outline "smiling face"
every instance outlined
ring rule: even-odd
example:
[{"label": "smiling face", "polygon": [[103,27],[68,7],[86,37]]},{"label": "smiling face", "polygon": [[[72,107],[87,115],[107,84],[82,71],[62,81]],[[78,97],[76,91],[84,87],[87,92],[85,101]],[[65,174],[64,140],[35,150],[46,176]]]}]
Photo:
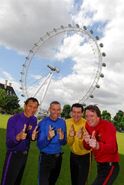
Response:
[{"label": "smiling face", "polygon": [[71,113],[71,117],[73,118],[75,122],[78,122],[82,117],[82,113],[83,115],[81,107],[73,107]]},{"label": "smiling face", "polygon": [[85,115],[85,119],[86,117],[87,123],[90,125],[88,126],[94,127],[99,123],[99,119],[101,118],[98,117],[96,112],[91,110],[86,110]]},{"label": "smiling face", "polygon": [[24,105],[24,114],[26,117],[30,117],[34,115],[36,112],[38,108],[38,103],[35,101],[29,100],[27,104]]},{"label": "smiling face", "polygon": [[52,120],[56,120],[59,116],[60,118],[61,111],[61,107],[59,103],[52,103],[50,106],[49,110],[50,112],[50,117]]}]

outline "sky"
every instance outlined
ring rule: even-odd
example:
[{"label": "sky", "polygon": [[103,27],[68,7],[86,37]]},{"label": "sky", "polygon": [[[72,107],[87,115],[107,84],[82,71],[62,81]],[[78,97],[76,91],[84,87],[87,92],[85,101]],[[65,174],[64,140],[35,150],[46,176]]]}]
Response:
[{"label": "sky", "polygon": [[[106,0],[102,1],[96,0],[65,0],[61,1],[55,0],[23,0],[19,1],[15,0],[0,0],[0,83],[4,83],[7,79],[7,84],[11,83],[20,100],[20,104],[25,101],[26,95],[31,96],[36,96],[39,100],[43,109],[47,109],[50,102],[54,100],[60,101],[62,105],[67,104],[73,105],[72,104],[79,101],[82,103],[91,104],[97,104],[101,110],[106,110],[114,116],[118,110],[124,110],[124,59],[123,55],[124,51],[124,19],[124,2],[121,0]],[[80,30],[71,31],[71,29],[66,29],[70,23],[74,27],[78,24],[82,31],[84,25],[89,30],[85,32],[78,31]],[[56,67],[59,71],[59,73],[50,70],[49,65]],[[92,95],[93,93],[94,98],[90,98],[88,93],[91,88],[93,89]],[[100,68],[100,73],[104,74],[104,78],[100,78],[97,72]],[[100,86],[100,88],[95,88],[93,84],[95,80]],[[93,35],[88,36],[87,32],[93,29]],[[99,58],[104,51],[106,53],[106,57]],[[97,47],[102,42],[104,46],[103,48]],[[106,63],[106,67],[100,67],[102,63]],[[95,36],[99,36],[100,40],[96,41]],[[49,37],[49,33],[53,33],[53,38]],[[42,42],[42,37],[46,41]],[[23,91],[19,88],[23,86]],[[24,93],[25,97],[20,96]],[[33,55],[31,52],[33,49]],[[84,97],[86,98],[84,102]]]}]

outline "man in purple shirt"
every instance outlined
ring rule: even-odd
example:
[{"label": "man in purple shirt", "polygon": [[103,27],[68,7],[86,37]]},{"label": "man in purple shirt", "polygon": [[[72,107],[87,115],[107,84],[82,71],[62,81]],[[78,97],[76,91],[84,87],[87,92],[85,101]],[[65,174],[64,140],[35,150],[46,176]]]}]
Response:
[{"label": "man in purple shirt", "polygon": [[26,99],[24,106],[24,112],[17,114],[16,114],[10,118],[9,119],[7,124],[6,139],[7,150],[3,170],[1,185],[20,185],[27,159],[30,145],[30,140],[35,140],[35,139],[37,135],[37,119],[34,115],[38,109],[39,103],[37,99],[33,97]]}]

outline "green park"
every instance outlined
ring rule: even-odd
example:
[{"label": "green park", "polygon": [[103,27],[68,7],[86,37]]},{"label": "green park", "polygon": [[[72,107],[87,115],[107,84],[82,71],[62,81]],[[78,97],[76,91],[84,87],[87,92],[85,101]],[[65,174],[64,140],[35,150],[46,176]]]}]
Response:
[{"label": "green park", "polygon": [[[32,141],[28,159],[22,182],[22,185],[29,185],[29,184],[33,185],[37,184],[38,180],[38,160],[39,152],[36,145],[36,142],[33,142]],[[6,127],[7,121],[10,116],[11,115],[4,114],[0,114],[0,180],[1,178],[3,165],[6,151]],[[69,160],[70,151],[67,145],[63,147],[64,154],[63,155],[63,159],[61,171],[59,178],[57,182],[57,185],[65,185],[63,184],[70,185],[70,179]],[[120,172],[117,179],[114,184],[115,185],[123,185],[124,163],[124,140],[124,133],[122,132],[117,132],[117,138],[119,150],[120,158]],[[90,185],[94,178],[95,178],[96,170],[96,164],[93,158],[92,161],[89,176],[88,180],[87,185]]]}]

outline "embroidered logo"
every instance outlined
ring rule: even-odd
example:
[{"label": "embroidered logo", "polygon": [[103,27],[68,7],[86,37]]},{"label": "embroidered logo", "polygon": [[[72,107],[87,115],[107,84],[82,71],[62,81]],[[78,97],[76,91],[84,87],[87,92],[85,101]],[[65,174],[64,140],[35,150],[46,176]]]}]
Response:
[{"label": "embroidered logo", "polygon": [[32,125],[29,125],[27,130],[32,130]]},{"label": "embroidered logo", "polygon": [[97,141],[101,141],[102,138],[100,134],[99,133],[96,137]]}]

